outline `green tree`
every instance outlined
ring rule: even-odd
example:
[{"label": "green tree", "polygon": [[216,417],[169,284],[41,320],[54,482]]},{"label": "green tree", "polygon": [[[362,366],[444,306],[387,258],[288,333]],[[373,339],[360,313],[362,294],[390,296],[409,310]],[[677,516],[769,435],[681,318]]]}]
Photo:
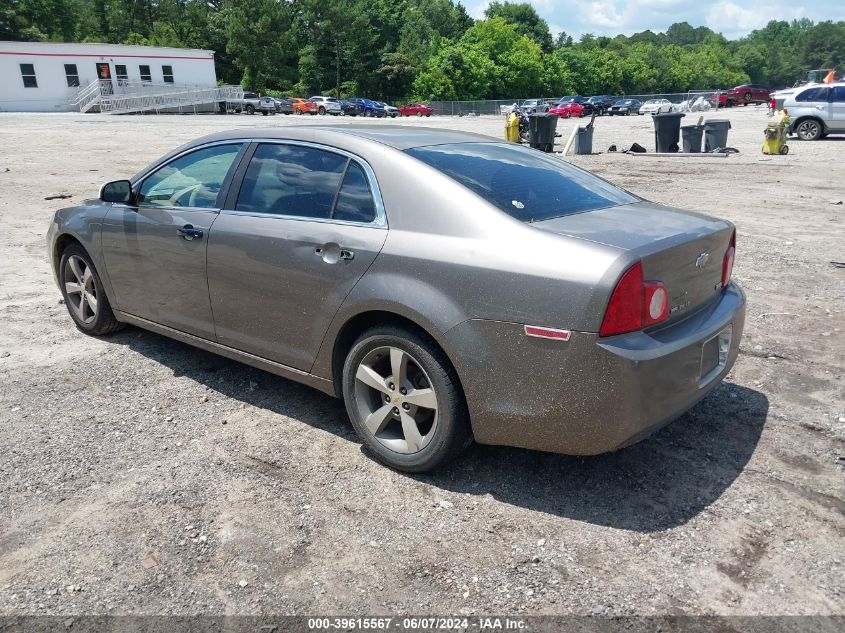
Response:
[{"label": "green tree", "polygon": [[527,36],[537,42],[544,52],[550,52],[553,48],[553,41],[547,22],[541,18],[532,5],[526,2],[518,3],[497,0],[490,3],[485,10],[485,17],[490,18],[499,17],[516,26],[519,34]]}]

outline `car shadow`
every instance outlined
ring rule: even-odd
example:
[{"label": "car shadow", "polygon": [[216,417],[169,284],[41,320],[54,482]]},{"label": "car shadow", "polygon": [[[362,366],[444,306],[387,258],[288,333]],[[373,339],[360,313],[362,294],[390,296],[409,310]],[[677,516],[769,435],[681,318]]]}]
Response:
[{"label": "car shadow", "polygon": [[[433,473],[408,476],[435,488],[481,497],[488,495],[502,503],[594,524],[640,532],[665,530],[688,522],[719,498],[744,469],[757,445],[770,407],[764,393],[731,383],[724,383],[689,412],[640,443],[611,454],[589,457],[575,457],[503,447],[473,445],[455,462]],[[132,326],[108,339],[172,369],[175,376],[186,376],[227,397],[285,416],[347,439],[357,440],[341,401],[294,382]]]}]

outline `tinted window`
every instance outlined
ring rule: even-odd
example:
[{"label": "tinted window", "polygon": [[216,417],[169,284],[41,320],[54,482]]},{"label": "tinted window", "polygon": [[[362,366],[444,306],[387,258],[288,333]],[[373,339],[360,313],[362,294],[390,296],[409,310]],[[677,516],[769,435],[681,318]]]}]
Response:
[{"label": "tinted window", "polygon": [[33,64],[20,64],[20,69],[24,87],[29,88],[37,88],[37,80],[35,75],[34,66]]},{"label": "tinted window", "polygon": [[836,86],[831,89],[832,93],[831,100],[837,102],[845,102],[845,86]]},{"label": "tinted window", "polygon": [[336,153],[303,146],[276,144],[262,144],[257,149],[247,170],[237,201],[236,210],[278,214],[283,215],[329,219],[341,179],[347,164],[347,158]]},{"label": "tinted window", "polygon": [[542,220],[615,205],[636,202],[637,198],[601,179],[561,160],[524,147],[497,143],[467,143],[432,146],[408,149],[407,153],[428,164],[456,180],[503,211],[522,221]]},{"label": "tinted window", "polygon": [[165,83],[174,83],[174,79],[172,66],[168,65],[163,65],[162,68],[163,79]]},{"label": "tinted window", "polygon": [[165,206],[215,208],[222,184],[241,146],[240,144],[215,146],[195,151],[170,162],[146,178],[141,187],[139,197],[139,203],[148,206]]},{"label": "tinted window", "polygon": [[375,219],[376,211],[368,180],[364,171],[361,166],[351,161],[339,193],[333,217],[339,220],[369,223]]},{"label": "tinted window", "polygon": [[149,65],[139,65],[139,70],[141,81],[146,82],[151,82],[151,73]]},{"label": "tinted window", "polygon": [[76,64],[64,64],[65,73],[68,87],[76,87],[80,86],[78,72]]},{"label": "tinted window", "polygon": [[816,87],[804,91],[797,95],[795,99],[800,102],[819,101],[828,101],[829,88],[825,87]]}]

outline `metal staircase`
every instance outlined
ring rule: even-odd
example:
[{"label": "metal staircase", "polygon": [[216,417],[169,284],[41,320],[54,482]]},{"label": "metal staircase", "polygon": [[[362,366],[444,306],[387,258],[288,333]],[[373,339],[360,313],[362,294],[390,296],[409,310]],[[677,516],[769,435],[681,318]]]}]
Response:
[{"label": "metal staircase", "polygon": [[83,112],[96,111],[112,114],[123,114],[149,112],[195,112],[204,107],[216,109],[217,103],[243,99],[243,87],[229,85],[208,87],[172,84],[155,84],[147,82],[136,83],[119,80],[95,80],[77,91],[68,102],[71,108]]}]

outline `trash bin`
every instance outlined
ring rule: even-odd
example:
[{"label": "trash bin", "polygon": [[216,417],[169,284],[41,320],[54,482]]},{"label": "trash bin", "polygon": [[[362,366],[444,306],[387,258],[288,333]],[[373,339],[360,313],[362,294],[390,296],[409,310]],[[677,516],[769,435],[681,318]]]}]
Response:
[{"label": "trash bin", "polygon": [[705,129],[705,125],[691,125],[680,127],[682,140],[682,151],[686,153],[697,153],[701,152],[702,140],[703,134]]},{"label": "trash bin", "polygon": [[730,121],[725,119],[712,119],[705,122],[704,141],[704,152],[710,152],[716,149],[721,149],[727,147],[728,132],[731,127]]},{"label": "trash bin", "polygon": [[594,128],[591,124],[586,126],[578,128],[576,138],[574,142],[574,154],[581,155],[588,155],[592,154],[593,132]]},{"label": "trash bin", "polygon": [[653,115],[653,120],[655,131],[655,142],[656,152],[661,153],[671,153],[679,151],[680,127],[680,120],[686,115],[682,113],[670,112],[671,113],[657,114]]},{"label": "trash bin", "polygon": [[529,143],[530,147],[546,152],[552,152],[553,150],[557,120],[559,116],[546,113],[534,113],[529,115]]}]

